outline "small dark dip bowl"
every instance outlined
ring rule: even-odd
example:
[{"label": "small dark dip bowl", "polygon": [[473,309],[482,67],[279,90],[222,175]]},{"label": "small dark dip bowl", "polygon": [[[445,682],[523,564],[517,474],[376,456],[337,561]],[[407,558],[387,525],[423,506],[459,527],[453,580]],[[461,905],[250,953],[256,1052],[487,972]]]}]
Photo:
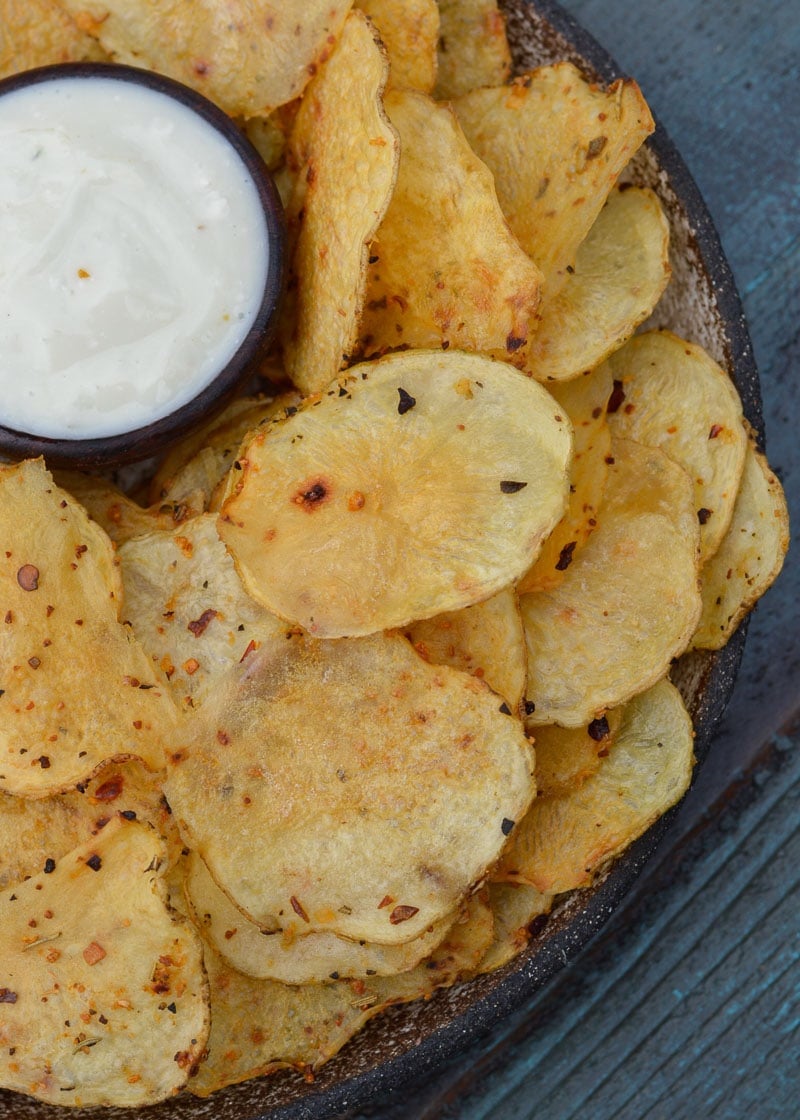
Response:
[{"label": "small dark dip bowl", "polygon": [[254,372],[254,366],[274,334],[278,308],[285,285],[286,234],[283,207],[277,189],[259,153],[224,112],[200,94],[178,82],[158,74],[125,65],[98,63],[67,63],[33,69],[0,81],[0,96],[41,83],[59,79],[109,79],[135,84],[172,98],[194,112],[223,137],[240,158],[253,181],[265,217],[269,251],[260,304],[253,323],[235,353],[198,394],[168,414],[144,426],[119,434],[88,438],[48,437],[22,432],[3,425],[0,402],[0,458],[15,460],[44,456],[50,466],[90,470],[110,468],[153,456],[221,411]]}]

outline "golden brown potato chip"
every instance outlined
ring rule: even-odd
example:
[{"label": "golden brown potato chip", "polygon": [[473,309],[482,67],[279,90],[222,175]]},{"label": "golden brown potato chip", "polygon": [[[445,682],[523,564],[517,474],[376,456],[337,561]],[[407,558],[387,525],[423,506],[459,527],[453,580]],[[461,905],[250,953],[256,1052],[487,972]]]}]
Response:
[{"label": "golden brown potato chip", "polygon": [[483,680],[506,701],[510,714],[518,715],[523,697],[527,676],[527,648],[517,597],[512,588],[507,588],[481,603],[413,624],[404,631],[420,656],[434,664],[446,664],[472,674]]},{"label": "golden brown potato chip", "polygon": [[606,92],[588,82],[572,64],[563,62],[516,77],[510,86],[469,92],[454,103],[458,118],[473,149],[494,173],[500,203],[516,237],[541,270],[545,279],[543,294],[545,303],[554,298],[575,262],[577,250],[594,223],[618,175],[654,127],[650,112],[635,81],[616,81]]},{"label": "golden brown potato chip", "polygon": [[339,43],[327,65],[317,75],[306,92],[290,138],[287,158],[294,185],[287,209],[290,249],[289,279],[280,330],[287,373],[304,395],[323,389],[347,361],[356,342],[366,280],[368,248],[386,210],[395,183],[399,155],[397,137],[384,112],[381,95],[389,72],[384,51],[364,14],[355,10],[348,18]]},{"label": "golden brown potato chip", "polygon": [[622,851],[679,800],[689,785],[693,762],[693,732],[690,720],[677,689],[666,679],[629,701],[622,714],[622,721],[609,753],[595,774],[565,796],[539,797],[514,833],[495,876],[528,883],[540,891],[557,893],[588,885],[597,869]]},{"label": "golden brown potato chip", "polygon": [[476,970],[476,974],[486,974],[504,966],[524,949],[531,937],[530,925],[548,913],[552,907],[553,895],[540,893],[535,888],[523,883],[489,882],[488,887],[490,907],[494,918],[494,939]]},{"label": "golden brown potato chip", "polygon": [[247,977],[229,968],[211,948],[205,953],[211,992],[212,1024],[207,1057],[188,1086],[195,1095],[206,1097],[216,1089],[287,1066],[313,1071],[335,1054],[367,1021],[388,1006],[428,997],[437,989],[451,985],[475,968],[492,940],[493,921],[491,910],[481,896],[472,896],[465,921],[456,922],[433,955],[411,971],[392,977],[378,977],[296,987]]},{"label": "golden brown potato chip", "polygon": [[576,253],[574,266],[553,298],[543,298],[539,327],[533,334],[526,355],[525,371],[543,382],[566,380],[594,368],[626,340],[651,313],[670,279],[668,222],[654,191],[634,187],[613,191]]},{"label": "golden brown potato chip", "polygon": [[41,66],[59,63],[105,59],[105,54],[92,37],[78,27],[74,21],[55,0],[0,0],[0,78]]},{"label": "golden brown potato chip", "polygon": [[598,513],[605,489],[611,446],[610,431],[606,422],[606,407],[613,387],[609,371],[602,367],[596,371],[568,382],[549,383],[548,390],[567,414],[572,425],[574,438],[574,451],[570,468],[570,491],[567,511],[545,543],[537,560],[517,585],[518,594],[557,587],[563,580],[565,572],[596,526]]},{"label": "golden brown potato chip", "polygon": [[268,169],[273,172],[277,171],[283,164],[288,136],[288,129],[284,127],[284,119],[277,111],[266,116],[258,116],[239,123],[248,139],[258,152]]},{"label": "golden brown potato chip", "polygon": [[508,80],[511,72],[511,56],[505,29],[505,20],[494,0],[439,0],[440,22],[440,40],[438,50],[438,78],[434,95],[440,100],[447,100],[482,86],[498,86]]},{"label": "golden brown potato chip", "polygon": [[477,679],[447,667],[426,665],[403,637],[376,635],[366,639],[316,642],[297,637],[250,654],[189,724],[183,744],[171,757],[165,792],[187,844],[201,855],[216,881],[241,910],[262,926],[275,924],[299,934],[321,931],[388,945],[412,940],[450,914],[498,856],[511,822],[520,818],[533,794],[531,753],[519,722],[500,712],[497,697]]},{"label": "golden brown potato chip", "polygon": [[701,573],[703,609],[699,625],[692,639],[692,648],[719,649],[724,645],[746,615],[778,576],[789,544],[789,522],[785,496],[779,481],[770,469],[765,458],[750,442],[746,454],[744,471],[730,526],[717,553],[703,568]]},{"label": "golden brown potato chip", "polygon": [[93,520],[102,527],[112,541],[118,544],[130,539],[160,530],[175,530],[189,519],[203,511],[206,495],[197,488],[178,500],[164,499],[145,509],[105,478],[71,471],[55,472],[55,481],[83,506]]},{"label": "golden brown potato chip", "polygon": [[541,796],[563,795],[578,787],[595,773],[615,740],[620,725],[623,709],[617,708],[607,712],[586,726],[578,728],[563,728],[556,725],[539,725],[530,727],[534,737],[535,751],[537,794]]},{"label": "golden brown potato chip", "polygon": [[126,543],[118,550],[125,593],[125,619],[131,623],[137,638],[160,672],[164,672],[176,700],[194,708],[210,695],[227,669],[238,664],[248,651],[271,642],[285,641],[287,626],[246,595],[232,561],[218,535],[215,516],[208,514],[193,519],[174,532],[158,532]]},{"label": "golden brown potato chip", "polygon": [[225,4],[214,0],[60,0],[61,6],[73,15],[80,27],[94,35],[115,61],[158,71],[193,88],[216,103],[231,116],[249,117],[263,115],[298,96],[321,64],[328,58],[353,0],[226,0]]},{"label": "golden brown potato chip", "polygon": [[513,237],[499,205],[491,172],[471,151],[450,105],[437,105],[423,94],[408,90],[387,94],[385,108],[400,137],[401,153],[396,188],[370,250],[368,279],[359,340],[360,353],[372,355],[396,348],[452,347],[457,349],[487,352],[522,363],[530,325],[539,303],[540,272]]},{"label": "golden brown potato chip", "polygon": [[437,44],[439,33],[439,12],[436,0],[357,0],[355,6],[365,12],[374,23],[386,48],[390,63],[388,88],[412,88],[431,93],[436,80],[437,64]]},{"label": "golden brown potato chip", "polygon": [[189,925],[174,921],[167,908],[157,870],[164,853],[155,830],[117,818],[92,840],[63,858],[51,873],[39,875],[0,895],[0,958],[3,962],[0,1019],[0,1085],[53,1103],[78,1107],[104,1105],[144,1106],[175,1094],[184,1084],[202,1055],[208,1030],[207,994],[199,937]]},{"label": "golden brown potato chip", "polygon": [[612,443],[613,460],[597,528],[577,555],[558,588],[522,596],[520,602],[528,644],[529,677],[526,697],[536,708],[528,717],[529,724],[555,723],[577,728],[654,684],[669,668],[670,661],[686,648],[699,618],[698,557],[699,528],[694,507],[691,482],[685,471],[657,449],[621,440]]},{"label": "golden brown potato chip", "polygon": [[661,448],[687,471],[694,483],[695,505],[700,523],[701,563],[715,554],[729,526],[744,467],[747,442],[739,396],[729,376],[699,347],[683,340],[668,331],[652,331],[634,337],[606,363],[615,384],[614,406],[608,421],[614,435]]},{"label": "golden brown potato chip", "polygon": [[245,975],[295,985],[327,982],[331,980],[393,975],[410,970],[431,953],[446,936],[458,915],[449,915],[412,941],[397,945],[376,945],[368,942],[349,940],[330,933],[311,933],[304,936],[286,936],[279,931],[265,931],[242,914],[215,883],[200,857],[194,852],[187,861],[186,894],[193,918],[206,939],[229,965]]},{"label": "golden brown potato chip", "polygon": [[269,609],[321,637],[367,634],[460,608],[489,597],[522,574],[565,509],[571,437],[569,422],[543,388],[506,365],[468,353],[412,351],[355,367],[320,398],[311,399],[292,418],[263,428],[241,455],[241,472],[233,472],[218,524],[220,535],[230,550],[248,592]]},{"label": "golden brown potato chip", "polygon": [[59,791],[89,776],[106,761],[139,758],[152,770],[163,766],[163,748],[175,729],[178,714],[144,652],[118,618],[122,591],[109,538],[65,492],[57,488],[40,459],[0,468],[0,511],[5,543],[0,572],[1,603],[0,662],[3,666],[0,789],[37,798]]}]

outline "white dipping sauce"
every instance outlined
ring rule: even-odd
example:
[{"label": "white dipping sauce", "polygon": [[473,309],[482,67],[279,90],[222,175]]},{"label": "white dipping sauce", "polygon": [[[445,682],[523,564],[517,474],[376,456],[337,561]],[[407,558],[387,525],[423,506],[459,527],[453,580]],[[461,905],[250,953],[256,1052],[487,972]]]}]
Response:
[{"label": "white dipping sauce", "polygon": [[268,231],[257,189],[240,155],[215,128],[175,99],[130,81],[78,77],[43,81],[0,96],[0,424],[31,434],[59,438],[91,438],[126,433],[168,415],[203,389],[235,354],[253,323],[263,296],[269,256]]}]

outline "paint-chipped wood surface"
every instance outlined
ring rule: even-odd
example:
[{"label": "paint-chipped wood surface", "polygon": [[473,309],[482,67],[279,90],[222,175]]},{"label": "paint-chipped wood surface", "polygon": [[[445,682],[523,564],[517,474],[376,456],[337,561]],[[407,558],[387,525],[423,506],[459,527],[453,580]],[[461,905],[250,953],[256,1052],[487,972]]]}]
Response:
[{"label": "paint-chipped wood surface", "polygon": [[[346,1115],[387,1120],[573,1120],[793,1120],[800,1115],[800,593],[795,557],[790,553],[783,576],[753,616],[736,690],[707,762],[655,859],[625,905],[590,947],[504,1027],[436,1076]],[[634,75],[684,157],[710,208],[743,299],[761,376],[768,452],[786,487],[794,525],[800,524],[800,143],[800,6],[783,0],[748,3],[720,0],[631,5],[617,0],[566,0],[563,6],[609,50],[624,71]]]}]

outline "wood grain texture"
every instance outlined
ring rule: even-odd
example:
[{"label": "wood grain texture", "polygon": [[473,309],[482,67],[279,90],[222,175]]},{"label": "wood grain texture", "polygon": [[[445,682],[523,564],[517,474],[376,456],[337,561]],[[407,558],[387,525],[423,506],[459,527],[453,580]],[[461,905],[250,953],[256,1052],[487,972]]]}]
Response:
[{"label": "wood grain texture", "polygon": [[[709,758],[653,863],[619,913],[583,955],[496,1033],[428,1083],[380,1100],[347,1118],[379,1117],[383,1120],[529,1120],[546,1115],[550,1120],[794,1120],[800,1113],[800,602],[797,567],[791,553],[781,579],[754,613],[736,691]],[[800,521],[800,394],[796,386],[800,353],[800,5],[774,0],[746,4],[733,0],[668,0],[634,7],[619,0],[564,0],[564,5],[638,82],[683,155],[707,201],[742,294],[762,380],[769,459],[784,482],[794,523]]]}]

